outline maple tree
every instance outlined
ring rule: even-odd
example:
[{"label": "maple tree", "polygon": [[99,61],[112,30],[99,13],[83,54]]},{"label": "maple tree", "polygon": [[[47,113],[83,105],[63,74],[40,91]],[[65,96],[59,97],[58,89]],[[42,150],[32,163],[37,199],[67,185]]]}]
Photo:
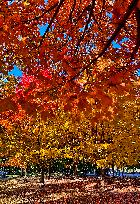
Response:
[{"label": "maple tree", "polygon": [[111,122],[110,127],[110,134],[112,134],[113,141],[114,141],[111,146],[111,150],[108,155],[106,159],[106,161],[112,162],[119,168],[121,168],[125,166],[134,166],[138,164],[139,162],[140,157],[139,150],[140,152],[139,139],[139,121],[138,123],[139,117],[139,98],[134,101],[127,101],[126,99],[125,103],[121,98],[120,102],[123,104],[119,105],[120,109],[115,119]]},{"label": "maple tree", "polygon": [[[48,117],[52,117],[59,101],[63,102],[64,109],[72,111],[78,108],[81,112],[86,110],[90,112],[92,108],[88,100],[92,97],[95,101],[95,105],[101,110],[102,114],[97,113],[97,119],[104,113],[108,113],[109,107],[115,105],[109,93],[118,90],[124,82],[124,88],[127,89],[126,81],[130,81],[130,77],[133,77],[133,73],[139,68],[139,23],[138,19],[139,13],[139,0],[115,1],[92,0],[80,1],[76,0],[72,1],[63,0],[59,1],[50,1],[46,2],[42,0],[34,1],[35,0],[25,1],[0,1],[1,10],[0,31],[1,56],[0,67],[3,74],[12,69],[13,65],[17,65],[23,72],[22,78],[16,87],[16,91],[9,93],[8,98],[2,94],[2,111],[5,111],[4,107],[8,100],[10,110],[18,111],[17,104],[20,104],[25,111],[29,114],[35,114],[39,111],[43,118]],[[47,24],[47,28],[42,36],[40,35],[39,26]],[[113,41],[121,46],[118,50],[112,45]],[[125,90],[122,87],[121,91]]]}]

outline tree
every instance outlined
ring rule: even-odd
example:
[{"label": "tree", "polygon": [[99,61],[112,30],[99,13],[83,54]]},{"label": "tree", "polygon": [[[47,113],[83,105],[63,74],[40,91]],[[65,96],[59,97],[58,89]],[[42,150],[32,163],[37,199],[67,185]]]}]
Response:
[{"label": "tree", "polygon": [[115,155],[114,162],[117,165],[115,166],[122,167],[132,165],[137,165],[139,161],[140,157],[139,150],[140,152],[139,139],[139,126],[138,122],[139,114],[139,99],[138,99],[134,101],[125,101],[122,106],[121,104],[120,110],[114,122],[114,130],[115,135],[114,136],[115,138],[113,146],[113,151]]},{"label": "tree", "polygon": [[[114,165],[118,168],[123,168],[127,166],[134,166],[138,165],[140,157],[139,150],[140,152],[139,139],[139,124],[138,120],[139,116],[139,98],[138,98],[134,101],[129,99],[127,101],[125,96],[119,98],[119,104],[118,106],[119,110],[116,116],[112,121],[104,121],[104,142],[101,142],[103,146],[99,146],[101,157],[96,161],[98,166],[102,168],[108,167],[112,167],[114,170]],[[101,138],[98,135],[99,139]]]},{"label": "tree", "polygon": [[[29,117],[24,114],[22,118],[21,117],[19,122],[19,120],[11,120],[11,118],[6,120],[1,121],[1,124],[6,128],[6,132],[5,137],[1,137],[1,141],[2,147],[6,147],[2,149],[1,148],[1,153],[9,159],[6,164],[17,166],[26,169],[29,163],[30,164],[38,164],[40,168],[41,172],[41,182],[44,183],[44,171],[47,166],[49,171],[52,160],[60,157],[60,150],[57,145],[60,141],[60,137],[54,135],[52,128],[55,128],[55,121],[51,121],[49,120],[45,121],[41,120],[40,116],[39,115],[35,118],[31,117]],[[9,126],[7,127],[6,126],[7,122]],[[10,129],[9,127],[10,125],[11,127]],[[5,153],[8,152],[7,154]]]},{"label": "tree", "polygon": [[[12,104],[8,106],[9,110],[18,111],[17,104],[20,104],[25,111],[30,115],[34,115],[39,111],[43,117],[51,117],[59,100],[65,110],[75,111],[76,105],[82,112],[86,110],[90,112],[92,108],[89,99],[93,97],[95,105],[102,113],[97,112],[97,118],[100,118],[103,113],[108,113],[109,107],[115,105],[109,92],[116,92],[121,86],[121,90],[127,89],[126,82],[130,82],[130,78],[133,78],[133,74],[139,67],[138,63],[139,59],[139,22],[138,18],[139,12],[139,0],[115,1],[92,0],[81,1],[77,0],[71,1],[64,0],[58,1],[34,1],[35,0],[26,1],[22,0],[9,3],[9,1],[1,1],[0,41],[1,47],[1,72],[5,74],[12,69],[13,65],[17,66],[24,72],[21,80],[16,87],[16,91],[9,93],[8,98],[3,95],[1,100],[2,108],[1,112],[5,111],[4,104]],[[46,24],[47,26],[43,35],[40,36],[39,27]],[[120,48],[118,49],[112,45],[114,42]],[[125,84],[122,88],[122,83]]]}]

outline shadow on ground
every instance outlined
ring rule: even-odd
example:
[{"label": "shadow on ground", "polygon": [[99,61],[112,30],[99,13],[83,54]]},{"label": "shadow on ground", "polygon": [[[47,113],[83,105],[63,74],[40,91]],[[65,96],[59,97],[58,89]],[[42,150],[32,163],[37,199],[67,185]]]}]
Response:
[{"label": "shadow on ground", "polygon": [[111,203],[116,204],[140,204],[140,179],[110,179],[112,178],[100,179],[91,178],[79,179],[55,179],[45,180],[45,185],[43,186],[40,184],[38,178],[28,178],[26,179],[14,179],[9,181],[7,180],[0,182],[0,204],[13,204],[11,203],[18,204],[22,203],[35,204],[53,204],[57,203],[68,204],[100,204],[107,204]]}]

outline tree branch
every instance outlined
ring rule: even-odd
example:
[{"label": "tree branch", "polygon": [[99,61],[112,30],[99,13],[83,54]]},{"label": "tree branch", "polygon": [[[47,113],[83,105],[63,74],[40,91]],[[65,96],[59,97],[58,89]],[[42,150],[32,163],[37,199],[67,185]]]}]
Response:
[{"label": "tree branch", "polygon": [[109,48],[112,42],[117,36],[121,30],[124,26],[126,21],[129,17],[133,11],[137,4],[139,0],[133,0],[130,5],[129,5],[127,10],[119,25],[117,27],[114,32],[110,38],[107,42],[103,49],[98,55],[97,57],[96,57],[92,60],[91,61],[88,65],[84,66],[75,76],[70,79],[70,81],[72,81],[76,79],[80,74],[92,64],[96,62],[100,57],[104,55],[105,51]]},{"label": "tree branch", "polygon": [[131,59],[133,59],[140,46],[140,9],[138,8],[136,8],[136,13],[135,11],[137,23],[137,34],[136,41],[136,45],[131,55]]},{"label": "tree branch", "polygon": [[74,11],[76,4],[76,0],[74,0],[73,6],[69,16],[69,18],[67,22],[70,20],[72,23],[72,15]]},{"label": "tree branch", "polygon": [[59,2],[56,3],[48,9],[46,10],[44,9],[43,13],[39,16],[37,16],[34,18],[27,20],[22,20],[23,23],[30,23],[32,21],[37,20],[41,18],[47,13],[48,13],[54,9],[54,8],[58,6]]},{"label": "tree branch", "polygon": [[59,11],[59,10],[64,2],[66,0],[61,0],[52,18],[43,36],[42,37],[41,41],[40,42],[39,46],[41,46],[46,36],[46,35],[50,28],[53,22]]}]

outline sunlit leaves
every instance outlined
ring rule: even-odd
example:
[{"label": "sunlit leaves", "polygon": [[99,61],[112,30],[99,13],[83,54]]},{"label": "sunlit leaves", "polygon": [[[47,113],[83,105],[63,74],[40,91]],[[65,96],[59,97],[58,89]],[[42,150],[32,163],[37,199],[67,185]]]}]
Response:
[{"label": "sunlit leaves", "polygon": [[[128,149],[138,149],[137,142],[128,136],[126,129],[131,130],[132,136],[136,134],[137,128],[128,123],[123,121],[122,117],[132,118],[128,113],[123,114],[123,107],[119,106],[120,97],[122,97],[122,105],[127,98],[135,100],[138,93],[137,82],[132,83],[137,80],[134,74],[139,67],[139,50],[135,53],[136,57],[132,59],[131,54],[136,44],[136,39],[138,24],[135,13],[136,1],[118,1],[84,0],[68,1],[70,0],[50,1],[46,3],[42,0],[38,1],[32,0],[30,1],[15,1],[9,5],[7,1],[1,1],[0,28],[0,68],[4,76],[13,68],[13,64],[19,66],[23,74],[20,78],[8,77],[2,79],[0,110],[2,114],[2,124],[7,130],[4,141],[8,140],[8,149],[6,155],[11,153],[15,159],[18,148],[20,156],[25,153],[26,157],[18,159],[27,162],[28,160],[36,163],[42,160],[58,157],[67,158],[89,158],[93,161],[98,160],[99,166],[108,165],[107,158],[113,159],[115,153],[118,157],[115,161],[117,166],[121,165],[123,159],[129,164],[129,159],[124,154],[121,158],[121,152],[124,148],[130,155],[134,154]],[[119,122],[116,116],[121,118],[117,127],[112,124],[111,130],[100,125],[105,122]],[[46,25],[44,29],[43,35],[39,32],[42,25]],[[91,130],[98,125],[98,131],[93,134]],[[119,132],[115,128],[125,129],[125,132]],[[119,142],[123,140],[123,145],[118,147]],[[111,134],[115,137],[112,140],[109,138]],[[125,138],[129,140],[129,147],[127,144]],[[137,1],[137,6],[139,9],[139,1]],[[135,144],[130,145],[131,142],[136,142]],[[122,44],[125,39],[126,45]],[[103,138],[105,130],[105,135],[107,138]]]}]

